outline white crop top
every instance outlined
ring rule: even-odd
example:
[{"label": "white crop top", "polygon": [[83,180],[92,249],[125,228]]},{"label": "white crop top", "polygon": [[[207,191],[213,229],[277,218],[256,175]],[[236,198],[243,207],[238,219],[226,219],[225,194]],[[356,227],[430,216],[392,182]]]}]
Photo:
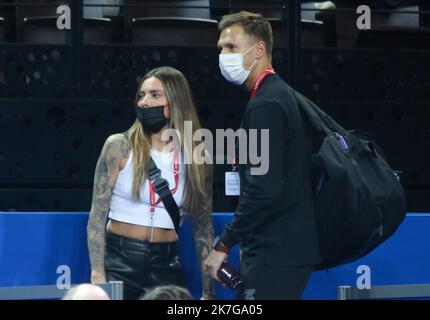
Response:
[{"label": "white crop top", "polygon": [[[133,172],[134,172],[132,159],[133,155],[130,150],[130,155],[124,168],[120,171],[114,188],[110,206],[109,218],[122,222],[144,226],[151,226],[151,216],[153,213],[153,226],[161,228],[174,229],[174,225],[162,202],[159,203],[154,206],[154,212],[150,213],[150,197],[149,182],[146,178],[142,183],[140,191],[140,200],[136,200],[133,196],[132,192]],[[175,182],[173,169],[174,163],[174,152],[162,153],[152,148],[151,155],[154,161],[161,172],[161,176],[168,181],[170,190],[175,187]],[[186,176],[183,158],[179,159],[179,166],[180,172],[178,186],[176,192],[172,195],[179,208],[182,217],[184,213],[181,207],[182,203]],[[155,203],[160,198],[155,192]]]}]

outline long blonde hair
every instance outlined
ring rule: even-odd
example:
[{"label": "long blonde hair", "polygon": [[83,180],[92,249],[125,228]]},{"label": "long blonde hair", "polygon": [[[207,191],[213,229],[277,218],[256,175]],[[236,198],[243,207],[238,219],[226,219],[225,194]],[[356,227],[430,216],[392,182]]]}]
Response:
[{"label": "long blonde hair", "polygon": [[[148,72],[143,78],[140,83],[136,94],[135,103],[136,109],[139,98],[139,91],[144,81],[152,77],[159,79],[163,86],[170,109],[170,127],[177,130],[181,138],[181,146],[187,157],[192,156],[192,151],[190,155],[190,148],[195,149],[197,142],[191,141],[192,145],[182,145],[189,143],[184,137],[184,121],[191,121],[193,135],[196,130],[201,128],[192,96],[190,87],[185,77],[181,72],[174,68],[165,66],[154,69]],[[183,208],[192,215],[197,215],[206,211],[211,211],[212,195],[212,168],[208,165],[199,165],[192,161],[192,164],[186,164],[186,179],[184,196],[183,201]],[[140,122],[137,119],[132,126],[128,129],[127,134],[130,145],[133,152],[133,162],[134,174],[132,188],[133,194],[136,199],[140,199],[140,189],[149,165],[151,146],[150,135],[144,131]]]}]

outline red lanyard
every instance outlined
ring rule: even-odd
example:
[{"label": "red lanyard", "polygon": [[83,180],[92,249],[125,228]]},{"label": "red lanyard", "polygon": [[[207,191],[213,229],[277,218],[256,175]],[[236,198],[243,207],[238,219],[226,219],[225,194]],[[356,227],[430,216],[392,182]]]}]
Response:
[{"label": "red lanyard", "polygon": [[251,98],[255,97],[258,89],[259,89],[260,85],[264,78],[270,74],[274,74],[275,72],[273,68],[271,67],[267,69],[258,77],[258,78],[251,93]]},{"label": "red lanyard", "polygon": [[[179,176],[180,172],[179,167],[179,163],[178,159],[179,157],[179,153],[175,148],[174,155],[174,165],[173,172],[174,170],[175,187],[171,190],[172,196],[176,192],[178,187],[179,181]],[[150,197],[150,211],[152,214],[155,210],[155,205],[159,204],[161,202],[161,198],[159,198],[156,202],[155,199],[155,194],[156,194],[152,181],[148,180],[149,181]]]},{"label": "red lanyard", "polygon": [[232,171],[236,171],[237,169],[237,162],[235,158],[233,158],[232,165]]}]

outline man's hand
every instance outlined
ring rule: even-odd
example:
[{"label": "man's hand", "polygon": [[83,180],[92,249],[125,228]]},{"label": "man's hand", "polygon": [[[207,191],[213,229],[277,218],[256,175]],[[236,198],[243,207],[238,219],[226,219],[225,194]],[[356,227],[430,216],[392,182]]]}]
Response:
[{"label": "man's hand", "polygon": [[91,274],[91,284],[102,284],[107,282],[105,274],[100,272],[94,271],[92,271]]},{"label": "man's hand", "polygon": [[227,261],[227,254],[223,252],[214,250],[212,250],[205,262],[205,266],[206,270],[212,277],[218,281],[220,281],[220,280],[217,276],[217,272],[223,262]]}]

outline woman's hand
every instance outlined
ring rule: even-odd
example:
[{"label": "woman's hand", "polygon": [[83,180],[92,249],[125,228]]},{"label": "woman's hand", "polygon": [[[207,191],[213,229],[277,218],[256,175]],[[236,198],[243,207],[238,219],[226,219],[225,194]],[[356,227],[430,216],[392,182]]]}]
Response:
[{"label": "woman's hand", "polygon": [[214,294],[211,292],[207,292],[209,293],[203,293],[203,294],[200,300],[213,300],[214,298]]}]

